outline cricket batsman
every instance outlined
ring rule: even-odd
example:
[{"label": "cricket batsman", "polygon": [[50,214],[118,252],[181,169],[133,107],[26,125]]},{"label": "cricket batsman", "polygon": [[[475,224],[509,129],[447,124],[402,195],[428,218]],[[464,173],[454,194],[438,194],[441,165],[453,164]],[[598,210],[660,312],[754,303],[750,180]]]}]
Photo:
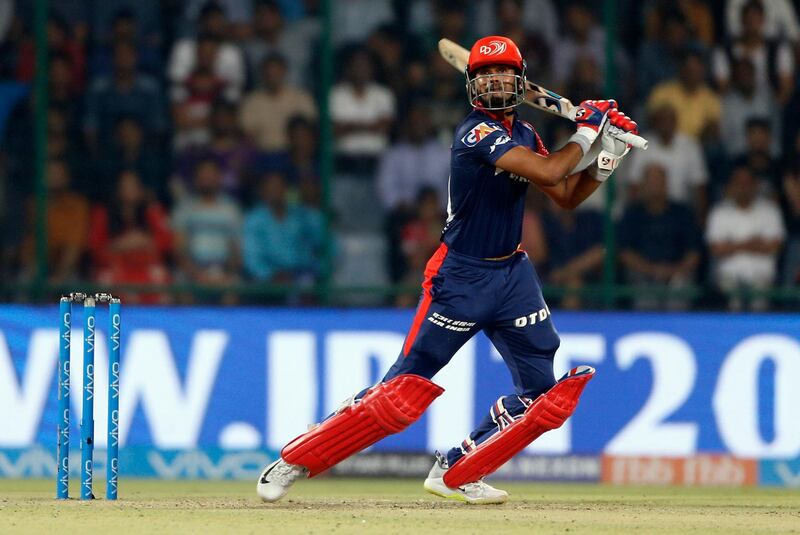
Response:
[{"label": "cricket batsman", "polygon": [[516,107],[526,99],[526,65],[516,44],[506,37],[492,36],[479,39],[470,50],[465,86],[473,110],[457,128],[452,147],[447,215],[440,246],[426,265],[421,300],[399,356],[381,382],[351,397],[330,417],[283,447],[280,458],[265,468],[257,484],[257,493],[264,501],[273,502],[281,498],[298,478],[315,476],[388,435],[402,431],[415,421],[444,390],[431,380],[465,342],[482,330],[501,354],[512,375],[515,391],[498,398],[478,426],[458,445],[437,457],[423,487],[435,495],[474,504],[505,503],[509,494],[482,481],[547,430],[561,426],[574,411],[584,387],[595,372],[590,366],[578,366],[556,382],[552,362],[560,341],[542,292],[540,280],[526,253],[519,248],[526,191],[531,183],[565,209],[574,209],[605,181],[631,148],[610,134],[621,131],[637,133],[637,125],[618,109],[614,100],[590,100],[580,103],[576,116],[577,130],[562,149],[550,153],[532,125],[517,118]]}]

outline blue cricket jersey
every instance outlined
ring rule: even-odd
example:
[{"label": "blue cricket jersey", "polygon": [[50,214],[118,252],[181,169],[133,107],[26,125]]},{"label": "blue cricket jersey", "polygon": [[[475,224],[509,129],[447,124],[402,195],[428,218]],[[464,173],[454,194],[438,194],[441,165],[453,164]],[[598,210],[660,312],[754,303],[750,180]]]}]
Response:
[{"label": "blue cricket jersey", "polygon": [[549,154],[531,124],[515,118],[511,132],[504,123],[481,110],[476,109],[468,115],[456,130],[451,151],[451,170],[448,189],[447,222],[442,233],[442,240],[450,249],[465,255],[481,258],[498,258],[513,253],[520,244],[526,192],[528,184],[527,180],[495,167],[495,162],[510,149],[517,146],[528,147],[543,155]]}]

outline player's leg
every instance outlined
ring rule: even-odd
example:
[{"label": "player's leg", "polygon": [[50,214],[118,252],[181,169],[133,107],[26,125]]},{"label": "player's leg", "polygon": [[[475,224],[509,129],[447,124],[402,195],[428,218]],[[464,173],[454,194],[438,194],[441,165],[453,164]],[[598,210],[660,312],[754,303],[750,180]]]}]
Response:
[{"label": "player's leg", "polygon": [[556,384],[553,374],[552,361],[560,342],[551,319],[549,309],[544,301],[535,271],[525,256],[520,255],[509,271],[503,304],[498,310],[496,323],[485,330],[509,367],[516,389],[514,394],[500,397],[479,425],[461,445],[449,451],[446,460],[447,471],[442,476],[443,483],[451,488],[467,482],[474,482],[491,473],[544,432],[560,426],[573,412],[585,384],[595,371],[587,366],[576,368]]},{"label": "player's leg", "polygon": [[283,496],[294,481],[303,476],[313,477],[353,454],[389,435],[401,431],[418,419],[429,405],[443,390],[430,380],[478,329],[477,320],[468,320],[470,293],[460,283],[448,279],[445,268],[441,269],[446,253],[446,249],[437,253],[428,264],[422,298],[409,334],[399,358],[380,383],[349,398],[342,407],[316,427],[293,440],[283,448],[280,459],[264,470],[256,491],[265,501],[274,501]]}]

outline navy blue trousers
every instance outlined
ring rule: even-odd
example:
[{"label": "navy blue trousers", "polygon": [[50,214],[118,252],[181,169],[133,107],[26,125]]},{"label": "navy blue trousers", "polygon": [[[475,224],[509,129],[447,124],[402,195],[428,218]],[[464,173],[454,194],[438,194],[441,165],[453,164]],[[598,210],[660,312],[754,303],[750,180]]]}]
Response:
[{"label": "navy blue trousers", "polygon": [[451,449],[446,456],[450,465],[522,414],[531,401],[554,386],[553,359],[560,340],[551,320],[549,309],[544,301],[538,276],[526,253],[520,250],[507,259],[498,261],[478,259],[451,251],[443,244],[427,264],[421,300],[400,356],[384,377],[384,382],[400,374],[415,374],[431,379],[471,337],[482,329],[502,356],[510,371],[515,389],[514,393],[500,397],[474,431],[458,446]]}]

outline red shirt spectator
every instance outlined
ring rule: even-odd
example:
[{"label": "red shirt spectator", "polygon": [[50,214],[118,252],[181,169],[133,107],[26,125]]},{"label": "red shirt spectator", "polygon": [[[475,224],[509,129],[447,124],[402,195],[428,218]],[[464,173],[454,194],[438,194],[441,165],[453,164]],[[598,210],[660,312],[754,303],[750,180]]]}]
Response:
[{"label": "red shirt spectator", "polygon": [[[148,200],[146,192],[138,175],[132,171],[124,171],[120,176],[114,201],[110,206],[98,205],[92,210],[89,240],[89,247],[96,281],[102,284],[166,284],[170,279],[166,261],[173,243],[167,214],[157,202]],[[155,293],[140,294],[135,292],[126,292],[121,296],[128,302],[157,303],[166,301],[166,296]]]}]

